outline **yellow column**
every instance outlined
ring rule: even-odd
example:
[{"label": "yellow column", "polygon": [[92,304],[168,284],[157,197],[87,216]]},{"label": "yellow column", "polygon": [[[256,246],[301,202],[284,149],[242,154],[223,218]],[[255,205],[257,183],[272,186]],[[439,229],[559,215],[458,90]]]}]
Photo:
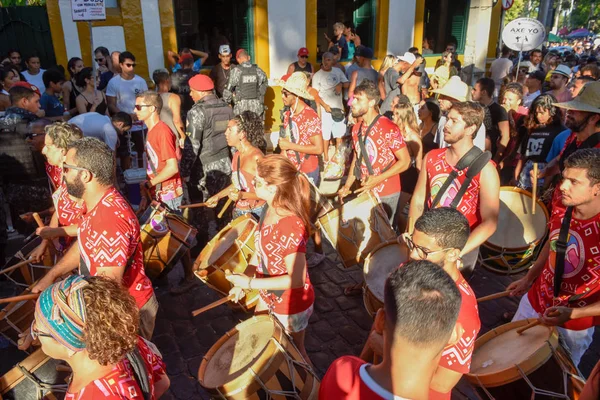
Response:
[{"label": "yellow column", "polygon": [[499,34],[502,27],[500,26],[502,10],[502,3],[500,0],[493,9],[490,24],[489,36],[488,45],[488,49],[487,58],[496,58],[496,49],[499,37]]},{"label": "yellow column", "polygon": [[179,50],[177,47],[177,41],[175,23],[175,18],[173,4],[173,0],[159,0],[159,10],[164,57],[165,65],[169,66],[169,61],[166,53],[170,50],[177,52]]},{"label": "yellow column", "polygon": [[387,54],[388,27],[389,23],[389,0],[379,0],[377,3],[377,11],[375,24],[376,30],[374,49],[375,57],[381,61]]},{"label": "yellow column", "polygon": [[136,74],[147,80],[150,79],[148,67],[146,46],[141,7],[141,0],[120,0],[122,18],[123,22],[126,50],[132,53],[136,58]]},{"label": "yellow column", "polygon": [[424,32],[424,28],[425,0],[416,0],[415,14],[414,29],[414,37],[413,46],[422,49],[422,44]]},{"label": "yellow column", "polygon": [[67,67],[68,59],[65,42],[63,29],[58,0],[47,0],[47,9],[53,46],[57,64]]},{"label": "yellow column", "polygon": [[269,78],[270,74],[269,38],[268,19],[268,0],[255,0],[254,21],[254,38],[255,62],[265,73]]},{"label": "yellow column", "polygon": [[313,66],[317,67],[317,0],[306,0],[306,13],[305,17],[306,25],[306,46],[309,51],[309,62],[313,64]]}]

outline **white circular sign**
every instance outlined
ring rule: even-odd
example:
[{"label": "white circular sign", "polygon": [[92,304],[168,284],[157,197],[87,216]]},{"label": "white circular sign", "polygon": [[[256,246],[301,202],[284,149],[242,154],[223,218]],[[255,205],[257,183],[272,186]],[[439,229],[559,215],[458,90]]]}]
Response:
[{"label": "white circular sign", "polygon": [[502,0],[502,8],[505,10],[507,10],[511,8],[514,2],[514,0]]},{"label": "white circular sign", "polygon": [[534,49],[541,45],[544,41],[546,36],[545,29],[542,23],[535,19],[529,18],[519,18],[512,21],[505,26],[502,35],[502,39],[505,45],[509,48],[516,51],[529,51]]}]

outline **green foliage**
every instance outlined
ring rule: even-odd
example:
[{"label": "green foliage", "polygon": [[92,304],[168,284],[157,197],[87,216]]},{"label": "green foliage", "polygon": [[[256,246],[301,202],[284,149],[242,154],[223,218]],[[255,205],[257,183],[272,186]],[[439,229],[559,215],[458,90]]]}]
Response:
[{"label": "green foliage", "polygon": [[[538,13],[539,5],[539,0],[514,0],[512,7],[506,12],[505,17],[505,23],[511,22],[515,19],[519,18],[524,17],[536,18]],[[527,9],[529,5],[529,14],[528,16]]]},{"label": "green foliage", "polygon": [[46,0],[1,0],[0,2],[0,6],[2,7],[19,6],[45,6],[46,4]]}]

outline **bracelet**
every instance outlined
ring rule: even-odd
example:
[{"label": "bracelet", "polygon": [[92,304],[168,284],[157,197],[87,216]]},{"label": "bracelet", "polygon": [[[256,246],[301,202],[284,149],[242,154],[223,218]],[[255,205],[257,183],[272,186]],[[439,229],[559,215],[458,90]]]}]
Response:
[{"label": "bracelet", "polygon": [[253,277],[250,277],[248,285],[248,289],[251,290],[252,290],[251,284]]}]

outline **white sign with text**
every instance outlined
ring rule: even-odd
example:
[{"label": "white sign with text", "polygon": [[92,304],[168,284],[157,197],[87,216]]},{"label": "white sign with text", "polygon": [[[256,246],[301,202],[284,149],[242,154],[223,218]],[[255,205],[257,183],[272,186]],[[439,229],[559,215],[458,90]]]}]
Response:
[{"label": "white sign with text", "polygon": [[546,35],[545,29],[542,23],[536,19],[528,18],[519,18],[512,21],[505,26],[502,35],[502,39],[505,45],[509,48],[516,51],[530,51],[540,46],[544,42]]},{"label": "white sign with text", "polygon": [[83,21],[106,20],[106,11],[105,0],[71,0],[72,12],[72,17],[73,21]]}]

